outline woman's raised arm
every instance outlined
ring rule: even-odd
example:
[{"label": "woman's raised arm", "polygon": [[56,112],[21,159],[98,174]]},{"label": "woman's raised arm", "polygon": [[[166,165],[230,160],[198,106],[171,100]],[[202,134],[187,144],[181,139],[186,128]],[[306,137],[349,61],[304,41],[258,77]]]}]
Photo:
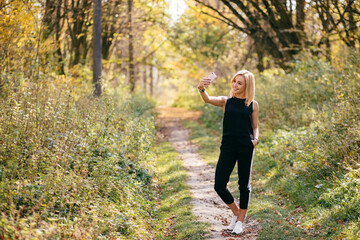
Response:
[{"label": "woman's raised arm", "polygon": [[207,92],[205,91],[205,87],[209,86],[211,83],[210,79],[202,78],[199,84],[198,85],[198,89],[202,98],[205,103],[209,103],[215,106],[222,107],[224,111],[225,110],[226,100],[227,102],[227,97],[225,96],[209,96]]}]

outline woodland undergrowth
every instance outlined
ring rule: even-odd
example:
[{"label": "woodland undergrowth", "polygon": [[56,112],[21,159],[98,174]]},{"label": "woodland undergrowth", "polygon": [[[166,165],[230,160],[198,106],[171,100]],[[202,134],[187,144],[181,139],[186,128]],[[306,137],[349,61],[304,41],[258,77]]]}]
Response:
[{"label": "woodland undergrowth", "polygon": [[92,85],[80,74],[64,77],[44,74],[35,79],[16,78],[24,81],[10,83],[14,73],[8,72],[6,76],[9,81],[3,87],[0,106],[0,207],[1,211],[0,234],[2,239],[139,239],[155,235],[152,230],[155,223],[155,214],[158,203],[158,185],[153,181],[155,173],[153,144],[155,140],[154,103],[144,97],[129,94],[123,88],[112,91],[105,90],[102,98],[94,98],[91,94]]}]

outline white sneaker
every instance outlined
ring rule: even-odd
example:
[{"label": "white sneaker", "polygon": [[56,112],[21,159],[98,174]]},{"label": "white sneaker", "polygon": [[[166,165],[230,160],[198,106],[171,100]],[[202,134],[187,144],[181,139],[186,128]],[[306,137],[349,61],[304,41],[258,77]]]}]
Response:
[{"label": "white sneaker", "polygon": [[232,232],[234,234],[240,234],[244,231],[243,227],[243,223],[241,221],[237,221],[234,228]]},{"label": "white sneaker", "polygon": [[230,223],[227,228],[227,230],[233,231],[231,230],[233,230],[238,219],[238,216],[233,216],[233,217]]}]

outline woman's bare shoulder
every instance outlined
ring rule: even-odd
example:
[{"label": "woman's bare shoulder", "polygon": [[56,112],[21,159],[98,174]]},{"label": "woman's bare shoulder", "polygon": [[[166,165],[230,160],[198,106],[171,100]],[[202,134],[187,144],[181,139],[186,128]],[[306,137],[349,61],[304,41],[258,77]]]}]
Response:
[{"label": "woman's bare shoulder", "polygon": [[227,101],[228,97],[226,96],[219,96],[223,102],[223,104],[222,108],[225,113],[225,108]]},{"label": "woman's bare shoulder", "polygon": [[258,110],[259,109],[259,105],[257,101],[255,100],[252,101],[253,105],[253,110]]},{"label": "woman's bare shoulder", "polygon": [[227,101],[228,97],[226,96],[219,96],[222,100]]},{"label": "woman's bare shoulder", "polygon": [[228,96],[219,96],[219,97],[223,102],[225,106],[228,99]]}]

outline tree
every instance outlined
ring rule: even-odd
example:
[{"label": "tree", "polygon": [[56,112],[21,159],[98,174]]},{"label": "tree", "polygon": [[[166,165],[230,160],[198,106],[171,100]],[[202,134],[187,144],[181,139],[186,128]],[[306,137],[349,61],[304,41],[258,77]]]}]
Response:
[{"label": "tree", "polygon": [[133,43],[132,16],[132,10],[133,0],[128,0],[128,35],[129,43],[128,41],[129,60],[129,77],[130,87],[130,91],[133,92],[135,88],[135,76],[133,52]]},{"label": "tree", "polygon": [[294,8],[292,1],[276,0],[264,0],[260,1],[252,0],[247,1],[235,0],[221,0],[223,6],[215,6],[214,2],[202,0],[194,0],[198,3],[211,10],[202,12],[211,16],[244,33],[252,39],[254,43],[256,52],[258,56],[258,66],[259,71],[264,71],[263,60],[263,56],[270,55],[282,68],[287,68],[287,62],[291,59],[304,48],[307,41],[303,24],[305,20],[305,0],[296,0],[295,13],[293,12]]},{"label": "tree", "polygon": [[[102,30],[101,34],[102,42],[102,59],[107,60],[102,68],[116,69],[121,75],[127,72],[128,78],[130,85],[130,91],[134,91],[137,86],[135,75],[140,72],[142,67],[146,67],[148,63],[147,59],[150,54],[148,52],[155,51],[148,44],[152,45],[151,41],[144,41],[144,35],[150,36],[156,42],[158,36],[150,32],[145,34],[147,30],[156,25],[166,25],[165,0],[150,1],[142,0],[103,0],[101,3],[101,26]],[[43,22],[47,29],[44,35],[48,39],[52,38],[57,47],[55,52],[58,57],[58,61],[64,65],[65,58],[70,69],[78,64],[88,65],[91,61],[89,56],[93,54],[91,47],[93,38],[89,36],[93,34],[91,27],[95,21],[92,14],[94,0],[44,0],[43,8],[44,12]],[[157,46],[160,44],[153,44]]]},{"label": "tree", "polygon": [[94,12],[93,41],[93,82],[95,85],[94,95],[99,96],[100,96],[102,92],[101,85],[102,63],[102,54],[101,33],[101,0],[94,0]]},{"label": "tree", "polygon": [[71,39],[70,53],[71,53],[70,63],[70,67],[74,66],[82,62],[82,64],[85,64],[85,60],[90,46],[91,46],[87,40],[88,28],[91,26],[90,21],[90,11],[92,4],[92,0],[72,0],[69,4],[68,0],[64,1],[65,6],[66,16],[67,16],[66,20],[68,25],[67,31]]},{"label": "tree", "polygon": [[64,64],[61,47],[60,42],[61,31],[63,22],[63,18],[61,10],[61,8],[63,0],[53,1],[55,0],[46,0],[44,8],[44,12],[43,23],[45,27],[42,36],[43,40],[47,40],[53,36],[55,36],[54,43],[55,41],[56,48],[55,53],[59,67],[57,71],[60,75],[64,74]]},{"label": "tree", "polygon": [[346,45],[355,49],[357,41],[360,45],[360,34],[358,26],[360,22],[360,5],[353,0],[342,1],[334,0],[316,0],[312,2],[312,6],[316,11],[320,19],[323,31],[321,33],[321,37],[317,45],[320,47],[322,44],[326,44],[326,57],[330,62],[331,56],[331,47],[330,40],[331,36],[337,35]]},{"label": "tree", "polygon": [[[63,60],[63,56],[66,52],[70,54],[69,66],[72,67],[80,63],[85,64],[85,60],[87,56],[88,51],[91,46],[87,39],[88,30],[91,25],[90,22],[90,10],[92,6],[92,0],[46,0],[44,6],[44,14],[43,21],[46,28],[44,32],[44,39],[47,39],[55,33],[56,53],[59,63],[61,63],[61,67],[60,72],[63,72],[64,67]],[[61,34],[66,40],[68,35],[70,38],[67,42],[66,46],[68,46],[67,51],[61,49],[60,44]]]},{"label": "tree", "polygon": [[126,28],[128,19],[127,14],[126,7],[123,0],[110,0],[112,1],[107,1],[103,3],[102,8],[102,28],[103,26],[102,35],[102,49],[103,59],[109,60],[112,54],[111,47],[115,44],[113,44],[118,36],[123,35],[127,30]]}]

